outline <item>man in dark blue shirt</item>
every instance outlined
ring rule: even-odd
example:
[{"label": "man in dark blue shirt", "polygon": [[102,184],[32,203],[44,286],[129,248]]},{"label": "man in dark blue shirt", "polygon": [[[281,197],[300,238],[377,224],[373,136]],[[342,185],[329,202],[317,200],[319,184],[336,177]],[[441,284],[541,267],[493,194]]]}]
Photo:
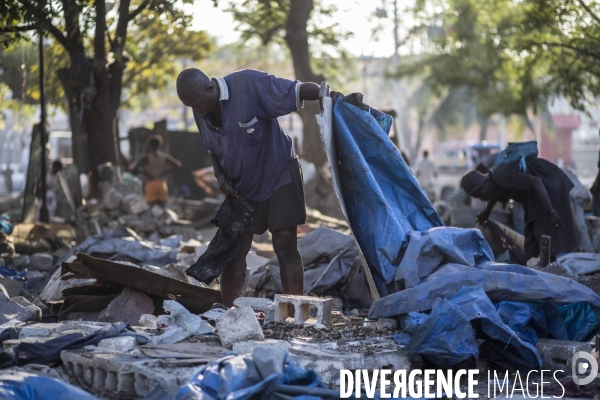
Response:
[{"label": "man in dark blue shirt", "polygon": [[221,276],[221,287],[224,304],[231,307],[234,299],[241,296],[246,278],[246,256],[252,244],[253,234],[262,234],[268,229],[272,232],[273,246],[280,264],[282,287],[285,294],[303,295],[303,265],[297,246],[297,226],[305,223],[306,215],[301,171],[291,138],[284,133],[277,121],[277,117],[286,115],[301,108],[304,100],[319,100],[319,86],[314,83],[303,83],[275,77],[264,72],[253,70],[241,70],[221,78],[210,78],[199,69],[186,69],[177,77],[177,93],[184,105],[191,107],[205,147],[210,153],[216,177],[223,194],[244,197],[255,210],[254,220],[246,227],[242,245],[236,256],[227,266]]}]

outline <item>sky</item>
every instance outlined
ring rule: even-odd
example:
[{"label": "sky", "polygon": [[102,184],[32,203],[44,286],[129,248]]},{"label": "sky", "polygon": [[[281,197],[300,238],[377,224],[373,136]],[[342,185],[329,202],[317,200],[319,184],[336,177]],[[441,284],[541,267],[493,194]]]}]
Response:
[{"label": "sky", "polygon": [[[338,7],[338,11],[334,18],[346,32],[352,32],[353,36],[341,44],[350,52],[357,56],[389,57],[393,55],[394,48],[392,10],[392,0],[323,0]],[[225,11],[230,1],[220,0],[218,8],[213,7],[211,0],[196,0],[193,6],[188,6],[194,17],[193,30],[204,30],[209,34],[217,39],[217,43],[221,45],[232,43],[239,39],[239,34],[235,29],[235,24],[230,13]],[[376,18],[375,13],[377,8],[386,9],[388,18]],[[372,38],[372,28],[378,24],[384,26],[376,38]],[[399,8],[406,4],[406,0],[398,0]]]}]

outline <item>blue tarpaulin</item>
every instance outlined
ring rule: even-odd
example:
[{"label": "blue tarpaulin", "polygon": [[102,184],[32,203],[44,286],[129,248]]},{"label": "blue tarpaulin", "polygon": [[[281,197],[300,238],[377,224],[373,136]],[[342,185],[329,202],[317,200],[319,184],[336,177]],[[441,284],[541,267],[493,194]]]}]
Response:
[{"label": "blue tarpaulin", "polygon": [[177,393],[176,400],[189,400],[193,399],[212,400],[243,400],[254,398],[259,394],[261,399],[269,400],[288,399],[319,399],[326,400],[339,398],[339,391],[327,388],[314,371],[305,369],[299,366],[295,358],[282,349],[256,347],[252,355],[240,356],[234,354],[228,355],[202,368],[196,376]]},{"label": "blue tarpaulin", "polygon": [[23,372],[18,372],[9,371],[0,373],[0,398],[6,400],[44,400],[48,399],[57,400],[71,400],[75,399],[82,400],[98,400],[96,397],[75,386],[48,377],[35,375]]},{"label": "blue tarpaulin", "polygon": [[[391,118],[367,106],[355,105],[359,96],[324,100],[324,114],[318,117],[327,154],[331,165],[333,185],[345,215],[369,266],[382,298],[374,302],[368,318],[394,317],[413,312],[432,312],[416,325],[409,346],[414,354],[427,355],[431,361],[446,366],[477,356],[473,343],[474,329],[466,321],[480,320],[476,338],[485,340],[485,347],[479,347],[480,354],[507,354],[506,364],[516,369],[541,367],[541,360],[534,345],[538,337],[585,340],[599,330],[600,297],[587,287],[571,279],[536,271],[520,265],[495,263],[490,247],[479,230],[445,227],[397,149],[388,136]],[[407,341],[406,336],[396,340]]]},{"label": "blue tarpaulin", "polygon": [[391,117],[373,109],[365,111],[339,97],[334,105],[332,123],[337,149],[337,164],[338,169],[339,183],[348,218],[352,223],[352,230],[376,279],[379,291],[385,293],[384,285],[393,283],[404,250],[408,243],[408,234],[413,231],[421,231],[438,226],[443,226],[443,222],[419,185],[396,147],[388,136],[392,121]]}]

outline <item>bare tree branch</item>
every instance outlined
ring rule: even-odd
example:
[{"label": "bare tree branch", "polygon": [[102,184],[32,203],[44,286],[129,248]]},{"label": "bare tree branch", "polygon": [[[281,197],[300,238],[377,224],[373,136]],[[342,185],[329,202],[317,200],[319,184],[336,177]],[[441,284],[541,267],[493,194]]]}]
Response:
[{"label": "bare tree branch", "polygon": [[128,21],[130,21],[134,19],[140,13],[145,9],[147,8],[150,3],[150,0],[144,0],[137,9],[128,15]]},{"label": "bare tree branch", "polygon": [[50,24],[45,28],[56,38],[56,39],[60,44],[64,46],[67,51],[70,51],[70,46],[67,40],[64,35],[59,29],[54,26]]},{"label": "bare tree branch", "polygon": [[16,26],[10,27],[0,28],[0,32],[4,33],[23,32],[37,29],[38,25],[34,23],[35,24],[31,24],[22,26]]},{"label": "bare tree branch", "polygon": [[576,47],[568,44],[562,43],[558,43],[542,42],[544,43],[540,43],[540,45],[546,45],[550,47],[560,47],[569,49],[581,54],[591,57],[598,60],[600,59],[600,53],[594,53],[588,50]]},{"label": "bare tree branch", "polygon": [[65,37],[60,30],[47,21],[46,20],[45,16],[39,13],[35,5],[28,0],[20,0],[21,4],[33,15],[37,16],[38,20],[37,27],[41,24],[43,29],[44,29],[51,33],[65,48],[65,49],[69,50],[69,45]]},{"label": "bare tree branch", "polygon": [[588,4],[587,6],[583,0],[578,0],[578,1],[580,4],[593,19],[597,21],[596,22],[600,23],[600,17],[593,12],[589,7]]}]

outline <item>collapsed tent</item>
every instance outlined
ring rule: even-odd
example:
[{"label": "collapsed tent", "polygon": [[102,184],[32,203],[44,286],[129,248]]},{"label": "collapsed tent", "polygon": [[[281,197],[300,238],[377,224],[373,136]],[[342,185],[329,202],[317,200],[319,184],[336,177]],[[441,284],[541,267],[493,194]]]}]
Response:
[{"label": "collapsed tent", "polygon": [[[600,297],[590,289],[570,279],[530,269],[520,265],[495,263],[492,251],[479,230],[445,227],[397,149],[388,137],[391,118],[363,104],[361,96],[356,94],[345,97],[324,98],[322,115],[317,116],[332,171],[333,184],[341,206],[374,278],[379,292],[384,296],[372,304],[369,318],[393,317],[431,310],[430,314],[414,326],[408,348],[414,357],[423,355],[435,364],[448,367],[473,357],[487,358],[512,370],[540,368],[542,359],[534,346],[538,336],[573,340],[574,335],[564,334],[581,329],[583,333],[577,340],[587,340],[600,329]],[[528,317],[516,322],[507,317],[506,306],[526,308]],[[559,328],[550,329],[540,322],[545,319],[558,319]],[[478,353],[475,339],[487,339],[487,346]],[[489,349],[504,349],[510,343],[514,351],[493,351]],[[451,346],[452,352],[441,352],[435,349]],[[476,319],[485,321],[471,326]],[[545,304],[557,305],[549,309]]]}]

